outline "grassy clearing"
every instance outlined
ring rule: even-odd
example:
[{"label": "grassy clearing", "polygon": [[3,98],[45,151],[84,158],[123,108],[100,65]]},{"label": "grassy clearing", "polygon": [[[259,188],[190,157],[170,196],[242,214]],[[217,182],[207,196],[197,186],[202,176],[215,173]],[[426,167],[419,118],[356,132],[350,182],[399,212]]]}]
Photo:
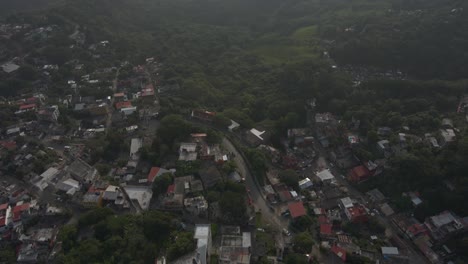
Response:
[{"label": "grassy clearing", "polygon": [[252,48],[251,52],[262,59],[267,64],[273,64],[293,63],[316,58],[319,48],[313,42],[313,34],[315,34],[316,28],[315,26],[308,26],[297,30],[290,36],[282,36],[275,34],[268,34],[260,37]]}]

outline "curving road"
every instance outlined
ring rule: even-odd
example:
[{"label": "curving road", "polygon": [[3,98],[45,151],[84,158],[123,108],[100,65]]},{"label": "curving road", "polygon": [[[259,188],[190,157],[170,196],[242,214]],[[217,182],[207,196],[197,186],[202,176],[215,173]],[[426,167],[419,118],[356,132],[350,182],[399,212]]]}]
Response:
[{"label": "curving road", "polygon": [[250,195],[254,206],[256,211],[261,211],[263,219],[269,222],[274,225],[281,230],[287,224],[279,215],[272,211],[268,205],[264,197],[260,188],[255,182],[254,177],[250,172],[246,163],[241,154],[231,142],[227,138],[223,138],[222,143],[223,147],[229,152],[234,153],[234,158],[232,159],[236,162],[239,173],[245,178],[245,182],[246,188],[250,189]]}]

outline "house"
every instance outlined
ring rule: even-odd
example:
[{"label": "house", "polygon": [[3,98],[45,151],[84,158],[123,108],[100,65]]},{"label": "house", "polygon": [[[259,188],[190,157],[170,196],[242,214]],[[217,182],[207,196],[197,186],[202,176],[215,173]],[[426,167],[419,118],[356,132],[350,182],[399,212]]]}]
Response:
[{"label": "house", "polygon": [[[120,101],[115,103],[115,107],[117,110],[121,110],[125,108],[132,108],[132,105],[130,101]],[[127,113],[126,115],[128,115]],[[125,115],[125,112],[124,113]]]},{"label": "house", "polygon": [[232,132],[233,131],[240,127],[240,124],[234,121],[235,120],[231,120],[230,119],[231,123],[228,127],[228,130]]},{"label": "house", "polygon": [[179,160],[184,161],[192,161],[196,160],[198,155],[197,148],[197,144],[195,143],[181,143],[179,150]]},{"label": "house", "polygon": [[332,230],[333,225],[329,223],[323,223],[325,224],[320,224],[320,236],[323,238],[327,238],[332,236],[333,235]]},{"label": "house", "polygon": [[126,97],[125,93],[121,92],[120,93],[116,93],[112,96],[114,96],[114,102],[117,103],[122,102],[127,100],[127,95]]},{"label": "house", "polygon": [[454,130],[452,129],[441,129],[440,131],[441,139],[441,143],[442,145],[446,145],[447,144],[455,141],[456,140],[456,136]]},{"label": "house", "polygon": [[349,207],[344,207],[344,211],[346,216],[347,216],[348,220],[354,223],[358,223],[365,222],[368,220],[367,216],[367,212],[363,205],[357,204],[353,204],[350,208],[348,204],[347,206]]},{"label": "house", "polygon": [[260,131],[254,128],[253,128],[248,131],[247,131],[245,135],[245,139],[249,144],[253,146],[257,146],[263,143],[265,139],[265,135],[266,131]]},{"label": "house", "polygon": [[137,111],[137,107],[135,106],[133,107],[122,107],[120,110],[120,111],[124,116],[128,116],[131,115]]},{"label": "house", "polygon": [[385,203],[380,206],[380,210],[384,215],[388,217],[389,216],[393,215],[394,214],[394,210],[387,204],[389,203]]},{"label": "house", "polygon": [[208,203],[206,200],[203,196],[196,196],[198,197],[188,198],[184,199],[184,206],[185,210],[194,215],[199,216],[205,216],[207,212],[208,208]]},{"label": "house", "polygon": [[6,73],[11,73],[19,69],[20,67],[20,66],[10,62],[11,63],[6,63],[1,66],[3,71]]},{"label": "house", "polygon": [[151,199],[153,195],[153,192],[151,188],[146,186],[132,186],[128,185],[122,188],[124,189],[124,190],[134,207],[141,210],[148,210],[149,208]]},{"label": "house", "polygon": [[58,118],[60,114],[57,104],[52,106],[40,109],[37,113],[37,116],[39,121],[50,122],[57,122]]},{"label": "house", "polygon": [[97,170],[93,167],[78,157],[74,162],[69,165],[66,170],[67,170],[74,179],[82,183],[90,183],[94,181],[97,178],[98,174]]},{"label": "house", "polygon": [[346,256],[346,250],[336,245],[334,245],[331,247],[331,251],[337,256],[344,262],[346,262],[347,257]]},{"label": "house", "polygon": [[307,214],[302,201],[298,201],[296,202],[292,202],[288,204],[288,209],[291,215],[292,219],[296,219],[297,218],[303,216]]},{"label": "house", "polygon": [[313,186],[313,184],[311,180],[308,178],[304,178],[306,179],[300,180],[298,184],[300,189],[302,190],[307,189]]},{"label": "house", "polygon": [[378,141],[377,144],[378,148],[380,151],[385,153],[385,152],[389,151],[390,147],[390,143],[389,140],[380,140],[382,141]]},{"label": "house", "polygon": [[452,129],[453,127],[453,121],[451,119],[447,118],[443,118],[441,124],[444,129]]},{"label": "house", "polygon": [[288,129],[287,134],[289,140],[292,140],[295,146],[302,147],[313,145],[314,139],[310,130],[311,129],[303,128],[295,128],[291,129]]},{"label": "house", "polygon": [[418,192],[408,192],[406,195],[408,196],[412,203],[415,207],[423,203],[424,202],[420,199],[419,194]]},{"label": "house", "polygon": [[210,112],[205,110],[201,110],[195,109],[196,110],[192,110],[191,117],[197,119],[201,121],[210,122],[212,122],[217,113],[213,112]]},{"label": "house", "polygon": [[147,177],[147,182],[149,183],[153,183],[156,178],[166,173],[173,173],[171,172],[173,171],[158,167],[152,167]]},{"label": "house", "polygon": [[329,169],[324,169],[326,170],[323,170],[318,173],[317,172],[317,177],[324,183],[329,183],[335,180],[335,178],[334,176]]},{"label": "house", "polygon": [[336,122],[334,115],[328,112],[324,113],[317,113],[315,116],[315,121],[316,125],[320,125],[333,123]]},{"label": "house", "polygon": [[102,206],[102,192],[97,191],[95,192],[89,192],[83,195],[81,205],[85,208],[89,208],[98,207]]},{"label": "house", "polygon": [[221,246],[218,251],[219,261],[218,263],[229,264],[249,264],[251,256],[251,245],[252,247],[251,238],[251,232],[244,232],[241,234],[223,235],[221,241]]},{"label": "house", "polygon": [[381,247],[381,250],[382,254],[384,257],[385,258],[398,256],[399,255],[399,251],[398,248],[394,247]]},{"label": "house", "polygon": [[445,211],[441,213],[441,214],[426,218],[424,223],[429,231],[432,238],[437,241],[442,241],[449,237],[462,231],[467,229],[468,225],[463,219],[453,213],[449,211]]},{"label": "house", "polygon": [[56,186],[57,189],[66,193],[69,195],[73,195],[78,191],[80,190],[81,184],[77,181],[73,179],[69,178],[70,179],[66,179],[59,182]]},{"label": "house", "polygon": [[19,111],[24,112],[31,111],[35,111],[37,109],[37,105],[35,104],[22,104],[24,105],[20,105],[19,110]]},{"label": "house", "polygon": [[139,152],[143,145],[143,142],[141,138],[132,138],[131,141],[129,157],[130,157],[130,160],[139,160]]},{"label": "house", "polygon": [[140,94],[140,97],[143,103],[148,104],[153,104],[155,99],[155,90],[153,85],[151,84],[147,84],[144,89],[143,88]]},{"label": "house", "polygon": [[212,252],[212,242],[211,225],[209,224],[196,224],[195,227],[195,231],[194,238],[197,242],[197,248],[202,248],[200,247],[206,246],[207,250],[207,255],[210,256]]},{"label": "house", "polygon": [[365,166],[362,165],[352,168],[348,175],[348,180],[355,183],[361,182],[368,179],[371,175],[371,172]]},{"label": "house", "polygon": [[0,141],[0,147],[8,151],[12,151],[15,150],[17,146],[15,141]]}]

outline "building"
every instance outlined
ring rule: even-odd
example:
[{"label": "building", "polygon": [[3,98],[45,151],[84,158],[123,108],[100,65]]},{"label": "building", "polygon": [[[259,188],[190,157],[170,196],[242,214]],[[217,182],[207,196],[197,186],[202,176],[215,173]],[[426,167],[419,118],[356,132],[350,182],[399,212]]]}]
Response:
[{"label": "building", "polygon": [[362,165],[352,168],[348,175],[348,180],[355,183],[361,182],[368,179],[372,174],[371,173],[365,166]]},{"label": "building", "polygon": [[185,210],[194,215],[201,216],[205,216],[207,213],[208,207],[208,203],[204,197],[202,196],[196,196],[198,197],[184,199],[184,206]]},{"label": "building", "polygon": [[208,122],[212,122],[216,114],[215,112],[211,112],[204,110],[194,109],[196,110],[192,110],[191,117],[197,119],[201,121]]},{"label": "building", "polygon": [[67,194],[72,196],[73,195],[78,191],[80,190],[81,184],[77,181],[73,179],[69,178],[58,182],[58,184],[56,186],[57,189],[66,193]]},{"label": "building", "polygon": [[195,143],[181,143],[179,150],[179,160],[184,161],[192,161],[196,160],[198,155],[197,148],[197,144]]},{"label": "building", "polygon": [[249,144],[253,146],[257,146],[261,144],[265,141],[265,135],[266,131],[260,131],[254,128],[253,128],[246,132],[245,139]]},{"label": "building", "polygon": [[377,189],[372,189],[366,193],[367,195],[373,203],[380,203],[386,200],[385,196]]},{"label": "building", "polygon": [[238,234],[222,235],[221,246],[218,251],[219,259],[218,263],[223,264],[249,264],[251,255],[251,233],[247,232],[243,232],[242,234]]},{"label": "building", "polygon": [[126,186],[122,189],[124,189],[129,198],[131,203],[138,209],[144,210],[148,210],[153,193],[152,189],[150,187],[142,186],[132,186],[128,185],[130,186]]},{"label": "building", "polygon": [[130,160],[139,160],[139,152],[143,145],[143,142],[141,138],[132,138],[131,141],[129,157],[130,157]]},{"label": "building", "polygon": [[60,114],[57,104],[52,106],[40,109],[37,113],[38,120],[46,122],[57,122],[58,118]]},{"label": "building", "polygon": [[231,132],[240,127],[240,124],[234,121],[235,120],[231,120],[230,119],[231,123],[228,127],[228,130],[231,131]]},{"label": "building", "polygon": [[171,172],[173,171],[158,167],[152,167],[147,177],[147,182],[149,183],[153,183],[156,178],[166,173],[173,173]]},{"label": "building", "polygon": [[426,227],[429,231],[432,238],[437,241],[441,241],[452,236],[453,235],[461,232],[467,229],[468,225],[463,219],[453,213],[449,211],[445,211],[440,214],[427,218],[424,223]]},{"label": "building", "polygon": [[74,161],[74,162],[70,164],[66,170],[67,170],[74,179],[82,183],[89,183],[94,182],[98,175],[98,173],[96,169],[81,159],[79,158]]},{"label": "building", "polygon": [[288,204],[288,209],[291,215],[292,219],[296,219],[297,218],[303,216],[307,214],[302,201],[298,201],[296,202],[292,202]]},{"label": "building", "polygon": [[331,170],[326,169],[324,170],[323,170],[318,173],[317,172],[317,176],[322,182],[327,183],[328,183],[335,180],[335,179],[334,175],[329,171]]},{"label": "building", "polygon": [[349,221],[353,222],[354,223],[360,223],[365,222],[369,219],[367,217],[367,212],[363,205],[357,204],[355,204],[351,203],[351,204],[347,201],[343,203],[343,198],[341,201],[343,204],[343,209]]},{"label": "building", "polygon": [[399,251],[398,248],[394,247],[381,247],[381,250],[382,254],[384,257],[385,258],[398,256],[399,255]]},{"label": "building", "polygon": [[118,111],[119,110],[126,108],[131,108],[132,106],[131,102],[129,101],[120,101],[115,103],[115,107]]},{"label": "building", "polygon": [[453,142],[456,140],[456,136],[454,130],[452,129],[442,129],[440,130],[441,140],[441,145],[445,145],[449,143]]},{"label": "building", "polygon": [[299,188],[302,190],[307,189],[313,186],[313,185],[312,181],[308,178],[306,178],[304,179],[299,181]]},{"label": "building", "polygon": [[207,250],[207,255],[210,256],[212,252],[212,242],[211,225],[209,224],[199,224],[195,225],[195,230],[194,239],[197,240],[197,248],[202,248],[200,247],[206,246]]}]

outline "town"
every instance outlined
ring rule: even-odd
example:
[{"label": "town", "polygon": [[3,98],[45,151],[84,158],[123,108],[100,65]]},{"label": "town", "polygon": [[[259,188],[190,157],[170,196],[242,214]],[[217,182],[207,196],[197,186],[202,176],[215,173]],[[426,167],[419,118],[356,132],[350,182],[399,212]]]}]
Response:
[{"label": "town", "polygon": [[[460,134],[459,125],[468,119],[468,97],[460,99],[453,112],[445,116],[436,130],[420,132],[409,126],[394,127],[392,119],[375,131],[362,133],[362,124],[358,117],[346,118],[335,113],[319,111],[317,98],[308,98],[303,106],[307,114],[307,121],[297,126],[288,126],[285,133],[278,136],[268,126],[254,125],[202,105],[177,105],[182,90],[178,83],[163,79],[166,65],[159,60],[157,54],[149,54],[137,64],[119,58],[119,44],[105,39],[92,42],[79,25],[63,27],[53,24],[8,23],[0,25],[0,36],[5,42],[0,46],[1,78],[9,81],[0,103],[1,127],[1,167],[0,226],[2,254],[17,263],[65,263],[61,255],[71,250],[70,244],[99,235],[107,239],[106,233],[121,228],[130,233],[140,223],[146,231],[145,220],[134,220],[132,227],[108,224],[111,218],[123,219],[128,215],[150,216],[152,212],[168,222],[154,232],[167,233],[169,248],[153,253],[155,263],[402,263],[449,263],[456,258],[454,239],[467,234],[468,218],[447,209],[420,220],[414,210],[423,206],[427,198],[416,190],[400,193],[398,199],[384,195],[385,191],[367,184],[373,179],[382,178],[393,168],[391,160],[406,153],[410,144],[421,144],[435,151],[450,147]],[[7,46],[16,43],[25,49],[30,45],[42,48],[42,54],[28,53],[13,57]],[[68,50],[49,50],[50,42],[69,41]],[[447,179],[444,187],[450,193],[458,187]],[[27,85],[17,80],[27,80],[31,85]]]}]

